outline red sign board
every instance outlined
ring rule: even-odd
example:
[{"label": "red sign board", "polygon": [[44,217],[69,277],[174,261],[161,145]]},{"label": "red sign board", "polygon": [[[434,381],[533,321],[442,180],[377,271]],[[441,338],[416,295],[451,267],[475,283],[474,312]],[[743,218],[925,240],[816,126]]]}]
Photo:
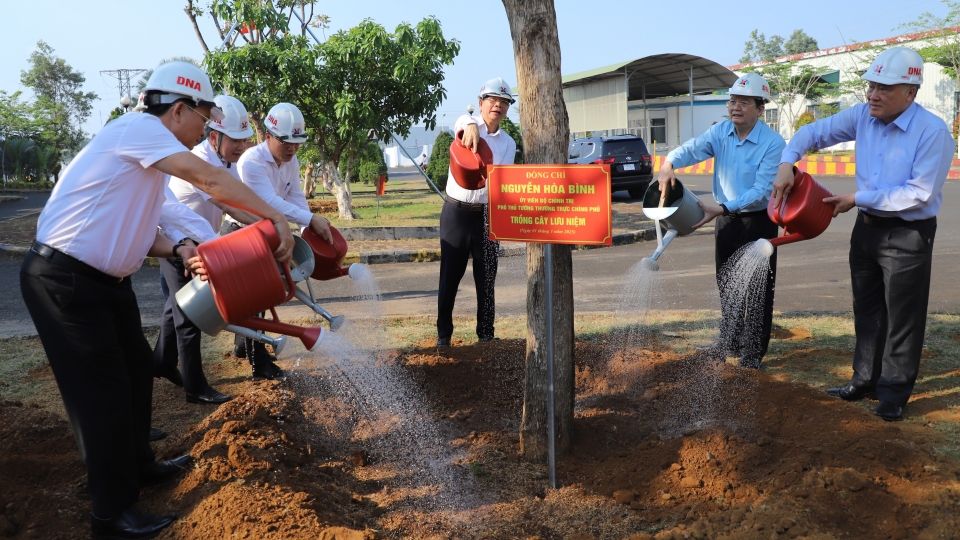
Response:
[{"label": "red sign board", "polygon": [[611,185],[609,165],[497,165],[487,167],[488,182],[489,236],[492,240],[516,241],[558,244],[612,245]]}]

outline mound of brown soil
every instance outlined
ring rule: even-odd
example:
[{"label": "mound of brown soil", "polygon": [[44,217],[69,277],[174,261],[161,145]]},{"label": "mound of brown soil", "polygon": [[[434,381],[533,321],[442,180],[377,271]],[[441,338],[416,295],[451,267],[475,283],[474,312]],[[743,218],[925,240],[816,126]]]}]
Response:
[{"label": "mound of brown soil", "polygon": [[[177,483],[143,491],[142,506],[155,511],[175,510],[181,517],[161,539],[252,538],[506,538],[583,539],[708,538],[749,539],[792,538],[951,538],[957,534],[960,466],[937,454],[938,435],[927,428],[884,423],[864,408],[836,400],[811,387],[776,381],[764,374],[650,349],[614,353],[597,344],[577,343],[577,402],[574,451],[558,460],[559,490],[546,489],[546,466],[521,460],[517,454],[522,402],[524,342],[502,341],[437,350],[429,347],[380,356],[369,368],[403,380],[378,389],[410,406],[390,424],[391,411],[365,414],[376,408],[377,389],[362,389],[358,371],[324,364],[296,369],[286,382],[249,382],[248,391],[190,428],[183,438],[164,448],[166,457],[189,451],[197,462]],[[72,538],[86,535],[89,503],[83,492],[83,468],[66,424],[50,413],[2,402],[0,420],[0,538]],[[435,435],[444,439],[439,462],[429,442]],[[398,432],[427,424],[436,428],[398,437]],[[452,474],[424,473],[443,469]]]}]

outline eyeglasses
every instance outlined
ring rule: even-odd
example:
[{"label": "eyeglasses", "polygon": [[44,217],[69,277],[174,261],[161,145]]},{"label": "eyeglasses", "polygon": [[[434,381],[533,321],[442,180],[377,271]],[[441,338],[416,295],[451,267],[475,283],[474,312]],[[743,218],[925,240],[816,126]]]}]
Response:
[{"label": "eyeglasses", "polygon": [[211,113],[210,118],[204,115],[192,107],[187,105],[187,108],[194,112],[203,118],[207,123],[214,122],[222,121],[225,117],[223,111],[218,107],[211,107]]},{"label": "eyeglasses", "polygon": [[512,102],[506,99],[493,96],[487,96],[482,99],[489,101],[493,104],[499,103],[502,107],[509,107]]},{"label": "eyeglasses", "polygon": [[747,108],[751,105],[755,104],[755,100],[738,100],[732,99],[727,102],[727,106],[730,108],[736,108],[738,105],[742,108]]}]

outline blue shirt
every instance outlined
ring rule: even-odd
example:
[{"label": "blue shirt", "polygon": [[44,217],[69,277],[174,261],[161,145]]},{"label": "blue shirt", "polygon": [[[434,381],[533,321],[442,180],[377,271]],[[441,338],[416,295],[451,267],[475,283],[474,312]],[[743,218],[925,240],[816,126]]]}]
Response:
[{"label": "blue shirt", "polygon": [[910,221],[921,220],[936,216],[942,202],[941,190],[948,174],[955,149],[955,143],[944,121],[914,102],[893,122],[886,124],[870,115],[869,106],[865,104],[856,105],[798,130],[783,153],[781,162],[795,163],[809,149],[827,147],[845,141],[856,140],[856,205],[869,213],[883,217],[898,217]]},{"label": "blue shirt", "polygon": [[733,122],[726,120],[712,126],[709,130],[670,152],[665,160],[672,162],[674,169],[689,166],[714,157],[713,197],[731,212],[741,211],[748,212],[764,210],[772,193],[772,188],[785,144],[783,137],[759,120],[745,140],[739,140]]}]

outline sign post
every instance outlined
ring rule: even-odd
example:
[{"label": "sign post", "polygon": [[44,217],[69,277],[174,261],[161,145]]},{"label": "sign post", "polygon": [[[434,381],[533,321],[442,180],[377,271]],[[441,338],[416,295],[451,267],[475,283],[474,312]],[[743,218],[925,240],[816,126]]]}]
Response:
[{"label": "sign post", "polygon": [[546,331],[548,450],[549,486],[556,489],[556,452],[553,303],[553,261],[552,244],[612,245],[611,183],[609,165],[500,165],[487,167],[488,185],[489,236],[491,240],[524,241],[544,244]]}]

